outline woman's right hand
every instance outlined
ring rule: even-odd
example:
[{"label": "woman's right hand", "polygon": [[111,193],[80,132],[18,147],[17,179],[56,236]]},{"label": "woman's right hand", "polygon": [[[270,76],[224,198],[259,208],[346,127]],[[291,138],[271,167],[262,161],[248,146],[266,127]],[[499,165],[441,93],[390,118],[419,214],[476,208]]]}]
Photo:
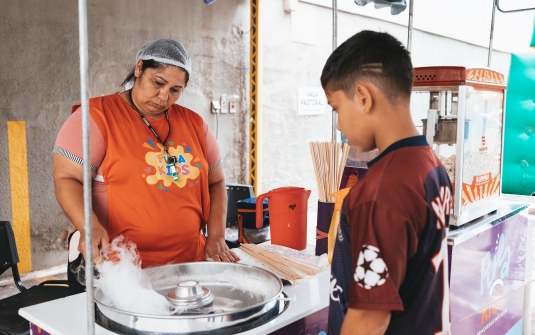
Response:
[{"label": "woman's right hand", "polygon": [[[109,240],[107,231],[98,223],[94,223],[93,226],[92,238],[93,240],[92,244],[93,256],[93,262],[97,264],[103,263],[101,262],[108,257],[106,254],[108,250]],[[86,246],[85,235],[84,231],[80,231],[81,235],[78,247],[78,251],[82,254],[86,261]]]}]

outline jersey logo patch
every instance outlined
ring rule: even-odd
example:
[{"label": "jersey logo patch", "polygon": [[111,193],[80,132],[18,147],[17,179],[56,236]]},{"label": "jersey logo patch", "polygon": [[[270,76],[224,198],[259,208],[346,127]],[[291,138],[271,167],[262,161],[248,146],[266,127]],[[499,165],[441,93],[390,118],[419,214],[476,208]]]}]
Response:
[{"label": "jersey logo patch", "polygon": [[330,281],[331,291],[330,296],[331,300],[339,302],[340,300],[340,296],[343,292],[343,290],[340,285],[337,285],[337,280],[331,273],[331,283]]},{"label": "jersey logo patch", "polygon": [[340,242],[343,242],[344,241],[344,237],[342,231],[342,224],[339,224],[338,227],[337,233],[337,237]]},{"label": "jersey logo patch", "polygon": [[383,285],[388,277],[388,270],[386,264],[382,258],[380,250],[377,247],[369,245],[363,245],[359,255],[355,272],[354,279],[358,285],[368,290]]}]

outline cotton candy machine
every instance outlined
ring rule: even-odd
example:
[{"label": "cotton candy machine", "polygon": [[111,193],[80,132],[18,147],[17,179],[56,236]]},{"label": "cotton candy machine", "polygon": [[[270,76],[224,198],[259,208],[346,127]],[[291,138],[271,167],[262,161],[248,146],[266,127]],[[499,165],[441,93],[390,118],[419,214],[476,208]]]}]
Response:
[{"label": "cotton candy machine", "polygon": [[233,334],[257,327],[275,318],[287,308],[289,302],[284,299],[281,280],[271,272],[258,268],[241,264],[206,262],[167,265],[143,270],[147,275],[154,290],[167,298],[170,303],[179,310],[175,314],[162,316],[133,313],[117,309],[108,303],[101,290],[96,289],[94,295],[96,307],[96,323],[107,329],[122,334],[155,334]]}]

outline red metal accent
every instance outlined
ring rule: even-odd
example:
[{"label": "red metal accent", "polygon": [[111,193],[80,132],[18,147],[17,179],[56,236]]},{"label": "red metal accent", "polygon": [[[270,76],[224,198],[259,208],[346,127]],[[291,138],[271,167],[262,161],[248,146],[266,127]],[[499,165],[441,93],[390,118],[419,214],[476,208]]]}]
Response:
[{"label": "red metal accent", "polygon": [[486,68],[478,68],[468,69],[464,67],[444,66],[438,66],[434,67],[422,67],[414,68],[414,77],[413,84],[415,87],[430,86],[453,86],[466,85],[492,89],[497,89],[501,90],[506,88],[504,75],[496,71]]},{"label": "red metal accent", "polygon": [[422,67],[414,68],[414,80],[413,82],[414,86],[455,86],[464,85],[466,81],[466,67],[441,66],[435,67]]}]

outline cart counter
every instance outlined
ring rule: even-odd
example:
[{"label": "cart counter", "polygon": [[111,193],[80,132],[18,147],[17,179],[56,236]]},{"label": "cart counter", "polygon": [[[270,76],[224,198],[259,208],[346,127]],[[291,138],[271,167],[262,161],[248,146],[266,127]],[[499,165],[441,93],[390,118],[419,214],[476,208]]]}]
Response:
[{"label": "cart counter", "polygon": [[[314,277],[305,278],[301,283],[291,286],[285,286],[283,291],[290,299],[287,309],[274,319],[269,322],[251,330],[241,333],[245,335],[282,334],[298,334],[303,331],[307,334],[322,335],[327,334],[327,325],[330,287],[329,272],[323,272]],[[19,311],[20,315],[29,320],[34,329],[41,328],[39,334],[46,334],[42,331],[55,335],[70,335],[74,334],[81,335],[87,334],[86,293],[80,294],[24,308]],[[114,333],[95,324],[95,335],[110,335]],[[39,333],[34,330],[34,334]]]}]

